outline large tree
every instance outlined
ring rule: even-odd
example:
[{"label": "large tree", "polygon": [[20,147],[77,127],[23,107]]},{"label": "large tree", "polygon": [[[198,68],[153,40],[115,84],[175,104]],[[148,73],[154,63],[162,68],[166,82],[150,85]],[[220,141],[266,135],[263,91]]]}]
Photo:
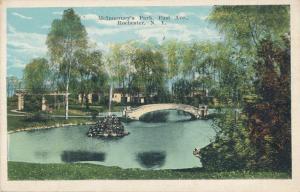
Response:
[{"label": "large tree", "polygon": [[212,11],[208,18],[211,22],[215,23],[217,28],[223,33],[225,34],[227,39],[236,42],[241,46],[247,47],[248,49],[252,49],[252,53],[256,55],[256,49],[259,45],[259,41],[264,38],[266,34],[270,34],[274,37],[279,39],[281,34],[289,32],[289,6],[281,5],[272,6],[266,5],[254,5],[252,6],[215,6]]},{"label": "large tree", "polygon": [[179,70],[180,64],[180,56],[181,56],[180,52],[180,48],[181,42],[179,42],[175,40],[171,40],[164,42],[161,49],[162,49],[166,59],[167,67],[168,78],[171,79],[175,78],[173,77],[178,77]]},{"label": "large tree", "polygon": [[287,170],[291,167],[290,101],[290,56],[289,31],[289,6],[215,6],[209,18],[216,25],[224,35],[226,44],[229,45],[229,53],[227,62],[222,63],[221,68],[222,72],[220,78],[226,88],[232,87],[232,92],[233,98],[237,97],[242,98],[244,102],[241,106],[242,113],[238,116],[233,108],[227,107],[221,118],[216,119],[215,123],[217,134],[214,142],[202,150],[202,162],[205,167],[213,169],[260,168],[283,169]]},{"label": "large tree", "polygon": [[138,90],[138,92],[142,91],[144,92],[146,96],[150,96],[159,95],[159,94],[164,92],[164,78],[166,71],[162,54],[156,51],[154,53],[152,50],[144,49],[137,49],[135,53],[136,55],[133,62],[135,67],[136,72],[134,76],[135,83]]},{"label": "large tree", "polygon": [[255,160],[258,166],[271,166],[274,168],[286,169],[291,167],[291,111],[290,78],[290,38],[287,36],[283,38],[285,44],[278,46],[279,42],[274,42],[267,38],[262,41],[258,51],[259,60],[255,65],[257,73],[257,80],[255,81],[257,94],[259,97],[255,103],[245,107],[245,111],[248,116],[249,120],[247,125],[250,130],[250,135],[251,141],[255,147],[257,152]]},{"label": "large tree", "polygon": [[110,62],[111,71],[113,71],[114,75],[114,80],[115,78],[117,82],[119,87],[123,86],[121,87],[124,89],[128,66],[126,62],[126,54],[124,49],[123,48],[122,44],[115,44],[111,46],[111,56],[110,54],[111,64]]},{"label": "large tree", "polygon": [[68,97],[69,91],[70,81],[73,75],[75,74],[74,71],[76,63],[75,60],[75,53],[80,50],[83,50],[87,48],[87,33],[84,26],[82,24],[79,16],[75,13],[73,9],[65,10],[61,19],[55,19],[52,23],[50,31],[47,37],[47,44],[51,62],[55,67],[58,76],[57,81],[58,79],[60,85],[65,91],[65,118],[68,119],[68,111],[69,101]]},{"label": "large tree", "polygon": [[94,92],[99,93],[99,90],[104,88],[106,76],[102,59],[102,52],[100,51],[77,51],[75,55],[76,68],[76,72],[78,73],[76,80],[75,80],[71,82],[75,84],[78,86],[74,86],[80,95],[81,94],[84,98],[87,109],[89,107],[88,98],[87,98],[89,93]]}]

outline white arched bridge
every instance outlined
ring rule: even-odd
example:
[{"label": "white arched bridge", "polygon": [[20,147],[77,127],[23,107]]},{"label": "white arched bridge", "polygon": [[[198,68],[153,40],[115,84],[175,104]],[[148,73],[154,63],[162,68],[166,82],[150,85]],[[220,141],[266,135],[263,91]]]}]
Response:
[{"label": "white arched bridge", "polygon": [[166,103],[162,104],[150,104],[144,105],[134,108],[130,107],[126,107],[123,111],[123,116],[127,117],[127,118],[135,120],[139,120],[141,116],[147,113],[156,111],[165,110],[178,110],[186,112],[190,114],[194,118],[199,118],[206,117],[208,114],[208,110],[207,106],[199,106],[198,108],[190,105],[182,104],[169,103]]}]

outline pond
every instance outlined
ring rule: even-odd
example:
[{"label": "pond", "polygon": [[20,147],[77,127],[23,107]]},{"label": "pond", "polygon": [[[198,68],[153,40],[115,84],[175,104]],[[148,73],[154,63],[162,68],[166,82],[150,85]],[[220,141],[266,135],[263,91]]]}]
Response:
[{"label": "pond", "polygon": [[8,160],[15,161],[41,163],[64,163],[83,162],[94,163],[109,166],[118,166],[124,168],[163,169],[176,169],[196,167],[201,167],[201,163],[199,159],[192,154],[195,147],[203,147],[209,144],[215,135],[215,131],[211,126],[211,120],[197,120],[189,121],[190,116],[186,114],[171,110],[165,113],[164,122],[152,122],[147,118],[147,122],[139,121],[135,121],[128,123],[124,123],[125,129],[131,133],[129,135],[118,139],[104,139],[92,138],[85,136],[90,126],[74,126],[61,128],[24,132],[9,134],[9,147]]}]

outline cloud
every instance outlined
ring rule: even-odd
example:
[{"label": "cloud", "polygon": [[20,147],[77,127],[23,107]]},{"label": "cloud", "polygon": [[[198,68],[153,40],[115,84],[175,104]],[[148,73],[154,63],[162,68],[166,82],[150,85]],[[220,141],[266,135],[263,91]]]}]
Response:
[{"label": "cloud", "polygon": [[107,35],[111,35],[122,32],[125,32],[129,30],[129,28],[123,28],[119,27],[115,28],[106,28],[90,27],[86,27],[86,30],[88,34],[89,39],[93,42],[96,42],[97,46],[97,48],[105,52],[107,52],[109,49],[109,45],[102,42],[103,40],[103,36]]},{"label": "cloud", "polygon": [[153,13],[153,15],[162,16],[166,17],[171,16],[169,14],[165,13]]},{"label": "cloud", "polygon": [[51,13],[54,15],[63,15],[63,12],[61,11],[55,11]]},{"label": "cloud", "polygon": [[22,19],[32,20],[31,19],[33,18],[31,17],[25,16],[16,12],[13,12],[12,15],[16,16]]},{"label": "cloud", "polygon": [[86,31],[88,32],[89,36],[93,37],[94,36],[98,36],[111,35],[116,33],[128,31],[131,28],[126,27],[122,27],[106,28],[90,27],[86,27]]},{"label": "cloud", "polygon": [[[87,32],[90,39],[98,43],[103,42],[103,39],[108,38],[112,36],[121,36],[124,34],[135,34],[136,38],[142,41],[147,41],[152,38],[156,39],[158,43],[162,43],[163,39],[177,39],[181,41],[202,40],[209,40],[216,41],[221,39],[221,35],[217,31],[207,27],[194,26],[190,26],[186,24],[172,23],[167,23],[167,25],[161,25],[159,19],[154,19],[155,25],[139,25],[133,26],[129,25],[119,26],[108,26],[104,28],[100,28],[95,26],[86,27]],[[175,15],[185,16],[190,15],[193,13],[182,12]],[[100,47],[107,50],[108,46],[102,43]],[[96,19],[95,15],[89,15],[88,19]]]},{"label": "cloud", "polygon": [[208,16],[206,15],[204,16],[199,16],[200,20],[207,20]]},{"label": "cloud", "polygon": [[13,27],[9,25],[8,30],[9,32],[7,36],[8,40],[8,46],[16,51],[25,53],[30,54],[37,54],[37,53],[41,54],[41,55],[46,53],[47,49],[45,44],[46,40],[46,35],[44,34],[35,33],[19,32]]},{"label": "cloud", "polygon": [[156,38],[156,40],[160,43],[165,39],[177,39],[181,41],[202,40],[220,40],[221,37],[219,33],[216,31],[206,27],[191,28],[185,25],[175,24],[169,24],[167,25],[162,25],[155,27],[141,29],[135,32],[138,36],[139,37],[146,41],[147,40],[151,38]]},{"label": "cloud", "polygon": [[84,15],[80,15],[80,18],[83,20],[94,20],[94,21],[98,20],[99,16],[98,18],[98,15],[94,14],[86,14]]},{"label": "cloud", "polygon": [[149,16],[154,15],[150,12],[145,12],[142,14]]},{"label": "cloud", "polygon": [[16,29],[11,25],[8,24],[8,33],[16,33]]},{"label": "cloud", "polygon": [[39,28],[46,29],[48,29],[52,26],[48,25],[44,25]]},{"label": "cloud", "polygon": [[[96,41],[90,44],[93,44],[93,48],[90,50],[100,50],[106,53],[109,51],[109,44],[106,44],[100,41]],[[93,40],[95,40],[94,38]]]},{"label": "cloud", "polygon": [[17,29],[10,25],[8,25],[7,43],[8,51],[8,68],[24,68],[26,64],[27,63],[32,59],[38,57],[43,57],[46,55],[47,49],[46,44],[45,46],[46,36],[45,34],[33,33],[22,32],[15,30]]},{"label": "cloud", "polygon": [[10,65],[8,65],[9,70],[11,68],[18,68],[22,69],[25,68],[26,64],[16,57],[12,57],[14,58],[10,58],[9,57],[8,62],[12,64]]},{"label": "cloud", "polygon": [[183,17],[195,15],[194,13],[188,12],[181,12],[175,15]]},{"label": "cloud", "polygon": [[177,36],[173,33],[176,33],[178,31],[179,33],[185,31],[186,26],[185,25],[173,24],[168,24],[166,25],[157,25],[145,28],[135,31],[135,32],[138,36],[139,37],[145,41],[151,38],[156,38],[159,43],[164,39],[164,37],[168,36],[169,38],[172,37]]}]

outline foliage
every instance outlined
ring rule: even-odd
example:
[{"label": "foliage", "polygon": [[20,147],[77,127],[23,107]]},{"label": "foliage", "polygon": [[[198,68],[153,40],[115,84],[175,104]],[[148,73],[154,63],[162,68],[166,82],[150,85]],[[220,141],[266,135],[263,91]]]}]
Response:
[{"label": "foliage", "polygon": [[216,130],[216,136],[211,144],[201,150],[201,161],[204,168],[211,170],[234,170],[239,169],[252,168],[251,165],[255,152],[251,144],[249,134],[249,129],[244,125],[245,117],[240,115],[233,109],[229,109],[222,111],[223,115],[219,116],[220,117],[214,119],[214,126]]},{"label": "foliage", "polygon": [[29,64],[27,64],[24,70],[24,78],[25,88],[31,93],[42,93],[50,90],[51,85],[50,78],[51,73],[50,71],[50,67],[47,60],[44,58],[37,58],[32,60]]},{"label": "foliage", "polygon": [[47,41],[46,41],[50,55],[51,62],[61,65],[59,67],[59,72],[61,72],[63,79],[67,78],[69,73],[71,69],[70,65],[74,64],[73,57],[76,51],[87,48],[87,35],[86,31],[84,27],[81,23],[80,18],[74,11],[73,9],[66,9],[63,14],[62,19],[55,19],[52,23],[50,31],[47,37]]},{"label": "foliage", "polygon": [[119,87],[121,87],[122,85],[123,89],[124,89],[126,77],[128,75],[128,71],[129,65],[127,62],[128,62],[128,54],[128,50],[124,50],[124,49],[126,45],[119,44],[115,44],[111,46],[111,47],[110,64],[110,72],[113,77],[112,78],[116,80],[118,84]]},{"label": "foliage", "polygon": [[55,75],[57,86],[64,90],[66,93],[66,119],[68,119],[68,97],[69,87],[71,80],[76,78],[74,70],[76,63],[75,58],[76,60],[75,53],[78,51],[87,49],[87,33],[84,26],[81,24],[80,17],[75,13],[73,9],[66,9],[63,14],[62,19],[55,19],[52,23],[50,31],[48,34],[46,43],[48,48],[51,63],[53,64],[53,70],[55,71]]},{"label": "foliage", "polygon": [[42,107],[42,96],[40,95],[25,95],[24,100],[24,110],[30,112],[36,111],[40,111]]},{"label": "foliage", "polygon": [[174,83],[172,89],[174,95],[177,102],[184,102],[187,96],[190,96],[192,92],[192,85],[188,80],[180,79]]},{"label": "foliage", "polygon": [[89,106],[88,99],[88,94],[91,93],[99,93],[101,89],[104,89],[106,82],[107,77],[105,73],[103,72],[104,70],[104,65],[102,61],[102,53],[99,51],[92,51],[94,52],[86,51],[77,51],[75,54],[76,69],[77,76],[76,80],[73,81],[76,92],[82,95],[84,102],[85,100],[86,108],[90,107]]},{"label": "foliage", "polygon": [[17,107],[18,97],[15,95],[12,96],[7,98],[7,109],[11,108],[15,109]]},{"label": "foliage", "polygon": [[7,91],[7,95],[8,97],[12,97],[15,93],[15,92],[17,89],[21,89],[22,87],[22,83],[21,79],[19,79],[15,76],[9,76],[11,77],[7,77],[6,80],[7,86],[6,84]]},{"label": "foliage", "polygon": [[291,105],[290,82],[290,41],[288,36],[284,38],[284,42],[283,47],[278,47],[272,40],[267,38],[262,41],[258,51],[259,60],[256,64],[257,70],[257,74],[256,86],[260,99],[253,104],[247,104],[245,107],[245,111],[248,117],[248,126],[250,129],[250,138],[257,152],[255,161],[257,166],[270,166],[275,169],[287,169],[291,168]]},{"label": "foliage", "polygon": [[226,35],[226,38],[230,38],[232,41],[236,41],[241,46],[247,46],[248,49],[252,49],[252,50],[255,55],[256,50],[251,48],[256,48],[258,45],[260,40],[266,36],[264,35],[271,34],[278,38],[282,34],[289,32],[289,6],[285,5],[274,5],[276,6],[266,5],[238,6],[234,6],[215,6],[213,10],[208,19],[213,22],[220,31]]},{"label": "foliage", "polygon": [[168,73],[168,78],[173,79],[174,77],[178,77],[178,75],[180,72],[180,64],[182,63],[184,50],[185,43],[181,42],[177,42],[179,41],[173,39],[165,42],[161,45],[161,49],[163,53],[165,56],[167,65]]},{"label": "foliage", "polygon": [[[289,10],[287,6],[216,6],[210,16],[210,20],[214,22],[220,30],[226,35],[228,45],[237,46],[229,52],[230,59],[223,71],[224,88],[231,94],[233,103],[228,105],[230,110],[225,111],[221,118],[215,119],[215,125],[217,132],[216,138],[213,143],[203,149],[201,159],[203,166],[209,169],[219,169],[224,170],[250,168],[251,169],[270,169],[277,170],[282,169],[289,170],[291,167],[291,143],[290,80],[290,45],[288,34],[279,40],[279,36],[289,31]],[[241,115],[237,115],[236,111],[239,106],[243,108]],[[283,25],[277,26],[278,19],[281,21]],[[230,91],[230,87],[225,84],[232,86]]]},{"label": "foliage", "polygon": [[140,92],[142,91],[144,92],[146,96],[157,95],[159,95],[164,89],[164,84],[165,72],[166,72],[164,64],[163,57],[160,52],[154,52],[150,50],[138,49],[137,49],[135,53],[135,57],[133,61],[135,68],[136,71],[133,77],[133,82],[134,82],[133,86]]},{"label": "foliage", "polygon": [[52,118],[49,114],[41,112],[33,112],[35,113],[27,114],[26,118],[25,116],[25,121],[30,122],[47,122],[51,120],[52,120]]}]

